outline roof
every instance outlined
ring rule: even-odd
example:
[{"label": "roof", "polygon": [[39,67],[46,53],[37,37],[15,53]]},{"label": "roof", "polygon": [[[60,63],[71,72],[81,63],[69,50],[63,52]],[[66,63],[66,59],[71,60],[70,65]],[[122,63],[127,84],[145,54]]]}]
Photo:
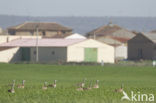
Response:
[{"label": "roof", "polygon": [[[41,47],[66,47],[70,45],[84,41],[86,39],[38,39],[38,46]],[[0,47],[36,47],[36,43],[37,39],[17,39],[19,40],[14,40],[10,42],[6,43],[0,44]]]},{"label": "roof", "polygon": [[25,23],[15,26],[13,26],[9,28],[8,27],[8,31],[9,29],[13,30],[11,29],[16,30],[22,30],[26,31],[29,30],[27,31],[32,30],[36,30],[37,26],[39,29],[40,30],[50,30],[48,31],[55,30],[61,30],[68,31],[72,31],[72,29],[64,26],[56,23],[46,22],[25,22]]},{"label": "roof", "polygon": [[96,39],[107,44],[115,46],[113,45],[120,45],[127,42],[129,39],[129,38],[113,37],[114,36],[107,36],[103,37],[99,37]]},{"label": "roof", "polygon": [[156,33],[150,33],[152,32],[148,33],[138,33],[144,35],[145,36],[153,42],[156,43]]},{"label": "roof", "polygon": [[66,37],[64,38],[66,39],[86,39],[86,37],[80,34],[76,33],[70,35]]},{"label": "roof", "polygon": [[149,33],[156,33],[156,30],[154,30]]},{"label": "roof", "polygon": [[96,29],[91,31],[92,32],[87,33],[88,38],[90,36],[95,36],[93,35],[100,36],[108,36],[109,35],[119,37],[127,38],[131,38],[135,36],[135,34],[125,29],[120,27],[120,26],[113,24],[107,24],[109,25],[102,26]]}]

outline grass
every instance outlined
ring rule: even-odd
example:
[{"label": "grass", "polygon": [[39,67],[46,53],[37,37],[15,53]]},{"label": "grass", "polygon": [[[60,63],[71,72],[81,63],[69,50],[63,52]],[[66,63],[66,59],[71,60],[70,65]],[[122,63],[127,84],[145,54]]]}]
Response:
[{"label": "grass", "polygon": [[[153,93],[156,97],[156,68],[149,66],[128,66],[130,67],[124,66],[120,66],[110,65],[102,67],[100,66],[82,66],[74,65],[76,66],[68,65],[57,65],[37,64],[0,64],[0,103],[130,103],[132,102],[125,101],[121,102],[122,93],[116,93],[113,91],[117,88],[120,88],[121,84],[124,83],[124,90],[130,95],[130,91],[145,93]],[[100,80],[99,84],[101,88],[97,89],[93,89],[88,91],[76,91],[76,84],[82,81],[84,77],[87,78],[86,86],[88,86],[90,82],[95,83],[96,80]],[[16,84],[20,84],[23,79],[26,80],[25,89],[21,89],[15,88],[16,93],[14,94],[8,93],[7,90],[11,88],[7,85],[15,79],[16,80]],[[57,88],[48,88],[48,90],[44,91],[41,89],[45,81],[52,83],[54,79],[58,80],[57,84]]]}]

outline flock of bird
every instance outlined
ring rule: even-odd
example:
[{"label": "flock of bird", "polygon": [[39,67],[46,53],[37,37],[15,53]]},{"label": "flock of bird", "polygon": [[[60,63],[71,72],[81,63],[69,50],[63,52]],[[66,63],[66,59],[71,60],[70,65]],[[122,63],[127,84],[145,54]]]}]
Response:
[{"label": "flock of bird", "polygon": [[[86,80],[85,78],[82,82],[77,84],[78,88],[75,90],[79,91],[90,90],[95,88],[96,89],[100,88],[99,87],[99,80],[96,80],[96,82],[92,87],[92,83],[89,83],[91,84],[87,87],[85,87],[85,84]],[[42,86],[42,90],[46,90],[49,88],[47,87],[56,88],[57,85],[56,84],[57,80],[54,80],[54,83],[52,84],[47,85],[47,82],[44,82],[44,85]],[[15,80],[12,81],[14,82],[10,85],[11,87],[12,88],[8,90],[8,92],[13,93],[15,93],[15,88],[14,90],[15,86]],[[24,89],[25,87],[25,80],[22,80],[22,84],[17,85],[17,88],[21,88]],[[115,92],[123,92],[123,85],[122,83],[121,88],[117,89],[115,89]]]}]

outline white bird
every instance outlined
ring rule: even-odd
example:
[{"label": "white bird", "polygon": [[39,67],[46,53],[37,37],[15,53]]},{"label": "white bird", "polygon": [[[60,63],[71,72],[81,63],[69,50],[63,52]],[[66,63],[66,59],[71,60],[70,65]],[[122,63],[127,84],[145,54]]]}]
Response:
[{"label": "white bird", "polygon": [[122,92],[124,96],[121,98],[122,101],[125,100],[125,99],[130,101],[130,99],[125,91]]}]

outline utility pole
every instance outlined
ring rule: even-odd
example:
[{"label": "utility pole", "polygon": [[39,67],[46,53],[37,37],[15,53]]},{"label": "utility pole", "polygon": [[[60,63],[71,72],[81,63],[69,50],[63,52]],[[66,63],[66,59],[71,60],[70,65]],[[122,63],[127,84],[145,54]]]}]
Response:
[{"label": "utility pole", "polygon": [[94,41],[96,39],[96,35],[94,30]]},{"label": "utility pole", "polygon": [[40,61],[39,60],[38,53],[38,32],[39,26],[37,24],[36,29],[36,62]]}]

